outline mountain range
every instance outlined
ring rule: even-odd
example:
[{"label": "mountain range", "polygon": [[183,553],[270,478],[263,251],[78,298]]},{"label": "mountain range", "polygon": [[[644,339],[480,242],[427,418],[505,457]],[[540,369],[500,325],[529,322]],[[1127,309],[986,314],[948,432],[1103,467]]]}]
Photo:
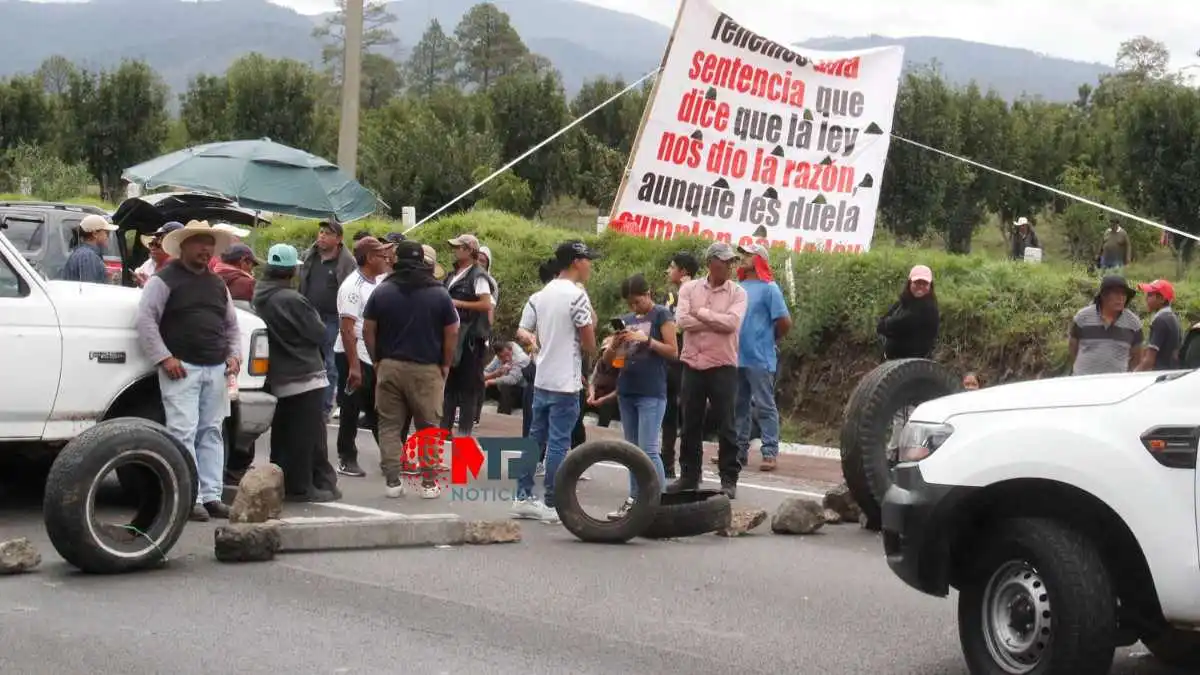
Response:
[{"label": "mountain range", "polygon": [[[45,58],[58,53],[89,68],[111,67],[125,58],[143,58],[160,73],[176,94],[185,90],[189,79],[200,73],[220,73],[238,57],[251,51],[318,64],[321,45],[310,33],[323,16],[306,16],[264,0],[95,0],[80,3],[28,2],[24,0],[0,0],[0,21],[5,39],[0,40],[0,76],[34,71]],[[576,92],[585,81],[601,76],[621,76],[630,82],[659,65],[670,29],[646,19],[572,0],[492,0],[505,13],[531,50],[550,59],[561,73],[568,95]],[[1054,101],[1074,101],[1080,84],[1095,82],[1113,67],[1058,58],[1025,50],[941,37],[892,37],[874,35],[862,37],[828,37],[805,41],[799,46],[825,50],[855,49],[890,44],[904,45],[909,66],[938,62],[944,76],[956,85],[974,81],[1010,100],[1026,94]],[[449,33],[476,0],[398,0],[388,5],[396,20],[391,28],[400,41],[388,56],[404,58],[433,18]]]}]

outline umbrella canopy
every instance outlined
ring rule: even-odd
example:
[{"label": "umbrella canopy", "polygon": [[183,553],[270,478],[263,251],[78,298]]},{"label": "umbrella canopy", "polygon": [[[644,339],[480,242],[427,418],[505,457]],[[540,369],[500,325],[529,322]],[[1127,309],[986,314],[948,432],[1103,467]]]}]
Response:
[{"label": "umbrella canopy", "polygon": [[165,186],[216,193],[236,201],[243,207],[280,213],[306,218],[334,218],[347,223],[367,216],[375,211],[378,200],[374,194],[330,162],[303,151],[263,139],[212,143],[196,146],[168,154],[127,169],[122,178],[150,189]]}]

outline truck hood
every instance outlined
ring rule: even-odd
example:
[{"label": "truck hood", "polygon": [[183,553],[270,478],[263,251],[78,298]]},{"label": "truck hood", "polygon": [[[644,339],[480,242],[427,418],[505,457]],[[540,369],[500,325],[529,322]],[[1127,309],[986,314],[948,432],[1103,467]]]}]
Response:
[{"label": "truck hood", "polygon": [[[121,286],[56,280],[46,282],[46,290],[57,310],[60,326],[65,330],[113,330],[134,331],[142,289]],[[242,389],[262,389],[266,379],[262,376],[250,376],[245,369],[253,333],[260,330],[265,331],[265,323],[254,313],[237,308],[239,330],[241,334],[243,367],[238,378],[238,386]]]},{"label": "truck hood", "polygon": [[1052,408],[1066,408],[1113,405],[1127,399],[1152,386],[1164,373],[1154,372],[1065,377],[1037,380],[1004,385],[943,397],[920,405],[912,415],[912,419],[925,422],[942,423],[955,416],[967,414]]}]

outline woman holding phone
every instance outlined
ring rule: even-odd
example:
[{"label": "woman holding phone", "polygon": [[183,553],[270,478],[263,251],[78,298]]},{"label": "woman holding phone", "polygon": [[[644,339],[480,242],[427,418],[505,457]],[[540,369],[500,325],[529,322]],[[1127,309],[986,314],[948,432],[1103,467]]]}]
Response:
[{"label": "woman holding phone", "polygon": [[[613,325],[618,329],[601,359],[621,364],[617,385],[617,397],[625,440],[643,449],[655,466],[660,482],[660,490],[666,487],[666,477],[661,455],[661,430],[667,404],[667,363],[678,358],[677,334],[674,315],[668,308],[653,301],[648,281],[640,274],[624,280],[621,285],[621,295],[631,311]],[[608,514],[609,519],[619,519],[625,516],[636,498],[637,486],[632,474],[630,480],[630,497],[618,511]]]}]

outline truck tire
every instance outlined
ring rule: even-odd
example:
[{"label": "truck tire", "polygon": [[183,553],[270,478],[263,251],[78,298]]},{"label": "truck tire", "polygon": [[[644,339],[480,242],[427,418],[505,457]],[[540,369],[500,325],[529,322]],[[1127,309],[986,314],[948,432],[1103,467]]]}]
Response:
[{"label": "truck tire", "polygon": [[1143,637],[1142,641],[1154,657],[1163,663],[1173,667],[1196,670],[1200,668],[1200,633],[1171,628],[1167,628],[1151,637]]},{"label": "truck tire", "polygon": [[[198,476],[192,456],[160,424],[137,418],[118,418],[104,421],[86,430],[70,441],[57,456],[47,481],[43,507],[44,520],[51,543],[64,560],[87,574],[116,574],[155,566],[161,563],[184,529],[198,494]],[[136,476],[137,511],[127,526],[103,525],[95,520],[95,498],[98,487],[109,472],[127,468],[126,476]]]},{"label": "truck tire", "polygon": [[662,494],[656,516],[641,536],[645,538],[656,539],[677,538],[695,536],[712,532],[728,527],[731,519],[731,503],[727,495],[718,490],[690,490],[677,493]]},{"label": "truck tire", "polygon": [[[659,508],[662,490],[655,467],[643,450],[625,441],[609,440],[597,440],[583,443],[569,452],[557,470],[555,477],[556,511],[564,527],[579,539],[591,543],[624,543],[643,534],[655,518]],[[638,496],[626,516],[618,520],[599,520],[588,515],[578,501],[577,488],[580,476],[593,465],[607,461],[625,466],[635,478],[638,488]]]},{"label": "truck tire", "polygon": [[894,465],[889,456],[889,430],[894,415],[907,406],[915,406],[934,399],[963,391],[960,379],[946,367],[928,359],[897,359],[883,363],[865,376],[855,388],[848,402],[840,438],[842,466],[847,485],[866,517],[869,528],[878,529],[880,520],[880,505],[893,482],[892,470]]},{"label": "truck tire", "polygon": [[1115,588],[1098,549],[1087,537],[1058,522],[1045,519],[1013,519],[1001,523],[987,539],[981,554],[971,556],[959,585],[958,617],[961,646],[972,675],[1104,675],[1110,671],[1117,642],[1117,613]]}]

